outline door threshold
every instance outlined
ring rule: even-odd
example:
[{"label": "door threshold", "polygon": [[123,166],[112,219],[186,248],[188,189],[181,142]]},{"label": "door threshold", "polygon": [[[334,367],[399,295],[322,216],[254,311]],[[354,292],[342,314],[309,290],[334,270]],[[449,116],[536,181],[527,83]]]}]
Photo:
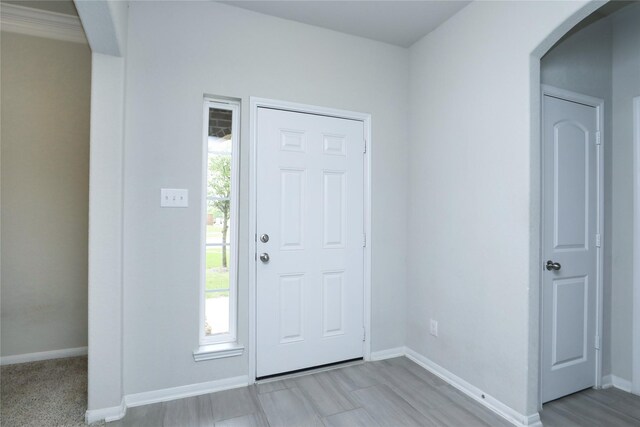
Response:
[{"label": "door threshold", "polygon": [[306,375],[338,369],[350,366],[359,365],[364,363],[364,358],[356,358],[343,361],[330,363],[328,364],[317,366],[291,371],[275,374],[259,377],[257,377],[255,383],[260,384],[298,377]]}]

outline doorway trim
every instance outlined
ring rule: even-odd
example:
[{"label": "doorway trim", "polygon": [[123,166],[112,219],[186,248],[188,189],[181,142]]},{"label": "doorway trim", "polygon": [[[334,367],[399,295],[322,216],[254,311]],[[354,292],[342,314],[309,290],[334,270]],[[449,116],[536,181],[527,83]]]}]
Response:
[{"label": "doorway trim", "polygon": [[[545,202],[543,181],[545,168],[544,155],[545,151],[543,126],[544,122],[544,96],[550,96],[596,108],[597,120],[597,128],[600,135],[600,143],[597,148],[597,228],[596,233],[601,235],[601,245],[596,248],[597,277],[596,286],[596,329],[597,339],[595,357],[595,388],[602,388],[602,352],[603,330],[603,272],[604,246],[607,242],[604,226],[604,144],[609,142],[604,139],[604,100],[547,85],[541,83],[540,112],[540,183],[540,231],[539,235],[540,247],[540,268],[542,268],[544,244],[544,232],[545,228],[544,217]],[[538,352],[538,408],[542,410],[542,358],[544,341],[543,336],[543,298],[544,274],[539,274],[539,327],[538,337],[539,341]]]},{"label": "doorway trim", "polygon": [[633,100],[633,148],[634,152],[633,156],[634,192],[633,237],[633,278],[632,337],[632,393],[640,396],[640,96],[636,96]]},{"label": "doorway trim", "polygon": [[366,245],[364,249],[363,318],[363,324],[365,329],[364,346],[364,358],[367,362],[371,356],[371,244],[372,240],[371,223],[371,154],[372,150],[371,127],[371,114],[370,114],[263,98],[257,97],[250,97],[250,141],[249,148],[250,152],[249,173],[249,256],[254,255],[254,259],[250,261],[249,276],[249,339],[248,353],[249,359],[249,384],[254,384],[256,377],[257,352],[257,260],[255,256],[257,252],[257,134],[257,126],[258,108],[262,107],[359,121],[363,123],[366,146],[364,157],[364,222],[366,237]]}]

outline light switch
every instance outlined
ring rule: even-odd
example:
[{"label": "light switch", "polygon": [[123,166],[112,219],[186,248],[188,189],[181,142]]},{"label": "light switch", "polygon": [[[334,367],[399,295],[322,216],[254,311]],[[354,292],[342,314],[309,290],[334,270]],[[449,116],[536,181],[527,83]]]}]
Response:
[{"label": "light switch", "polygon": [[188,189],[161,189],[161,200],[160,207],[188,207]]}]

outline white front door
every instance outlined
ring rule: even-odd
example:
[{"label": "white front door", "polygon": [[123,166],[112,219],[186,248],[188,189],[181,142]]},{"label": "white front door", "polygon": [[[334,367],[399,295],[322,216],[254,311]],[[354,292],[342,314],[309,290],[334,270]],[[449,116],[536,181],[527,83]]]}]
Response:
[{"label": "white front door", "polygon": [[597,264],[598,200],[598,162],[599,148],[597,144],[598,118],[597,108],[544,94],[543,101],[543,236],[542,347],[542,399],[543,403],[595,385],[596,365],[596,314]]},{"label": "white front door", "polygon": [[257,118],[257,378],[265,376],[362,357],[363,353],[364,180],[363,173],[364,131],[363,122],[345,119],[259,107]]}]

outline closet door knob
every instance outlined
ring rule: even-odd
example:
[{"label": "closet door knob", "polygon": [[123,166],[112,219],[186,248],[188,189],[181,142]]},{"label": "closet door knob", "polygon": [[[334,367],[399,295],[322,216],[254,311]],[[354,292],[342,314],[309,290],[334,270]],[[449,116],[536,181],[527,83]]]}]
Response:
[{"label": "closet door knob", "polygon": [[548,260],[545,267],[548,271],[557,271],[561,269],[561,264],[557,262],[554,262],[550,260]]}]

